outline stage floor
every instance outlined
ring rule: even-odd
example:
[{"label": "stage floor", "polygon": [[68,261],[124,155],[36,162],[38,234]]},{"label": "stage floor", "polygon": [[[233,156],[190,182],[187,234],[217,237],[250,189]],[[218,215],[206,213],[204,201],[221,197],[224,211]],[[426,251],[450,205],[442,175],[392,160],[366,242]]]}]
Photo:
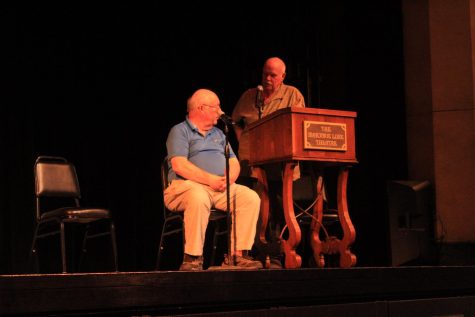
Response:
[{"label": "stage floor", "polygon": [[0,275],[0,315],[46,316],[50,315],[61,316],[148,316],[196,314],[202,315],[251,316],[315,316],[315,312],[319,312],[318,316],[465,316],[475,316],[475,266],[448,266],[444,267],[389,267],[340,269],[336,268],[322,268],[245,271],[226,270],[194,272],[164,271],[140,272],[10,275]]}]

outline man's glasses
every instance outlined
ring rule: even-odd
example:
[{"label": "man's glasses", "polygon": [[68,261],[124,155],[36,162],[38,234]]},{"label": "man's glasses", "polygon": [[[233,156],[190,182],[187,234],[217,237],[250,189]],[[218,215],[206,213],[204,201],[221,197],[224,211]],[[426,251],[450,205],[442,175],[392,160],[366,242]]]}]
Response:
[{"label": "man's glasses", "polygon": [[219,104],[218,106],[215,106],[204,104],[201,105],[204,106],[212,108],[217,112],[219,112],[221,108],[220,108]]}]

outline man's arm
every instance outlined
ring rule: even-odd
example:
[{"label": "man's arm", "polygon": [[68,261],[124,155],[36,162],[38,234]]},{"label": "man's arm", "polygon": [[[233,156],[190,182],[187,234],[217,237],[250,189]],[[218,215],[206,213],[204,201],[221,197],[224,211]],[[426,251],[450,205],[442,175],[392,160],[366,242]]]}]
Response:
[{"label": "man's arm", "polygon": [[230,174],[229,172],[230,184],[236,183],[235,182],[240,174],[240,165],[239,160],[235,157],[231,158],[230,158],[229,162]]},{"label": "man's arm", "polygon": [[[214,190],[219,191],[223,191],[225,188],[225,177],[212,174],[205,171],[201,169],[192,163],[186,158],[181,156],[176,156],[171,159],[171,166],[175,173],[186,179],[203,184],[210,186]],[[233,171],[233,167],[229,170]]]},{"label": "man's arm", "polygon": [[234,122],[238,123],[233,126],[234,130],[238,143],[242,133],[245,127],[244,116],[243,116],[247,109],[249,105],[253,103],[253,98],[250,97],[251,93],[250,94],[251,89],[247,89],[241,96],[236,104],[234,108],[231,116]]},{"label": "man's arm", "polygon": [[302,93],[297,89],[296,90],[296,97],[292,105],[294,107],[305,107],[305,100]]}]

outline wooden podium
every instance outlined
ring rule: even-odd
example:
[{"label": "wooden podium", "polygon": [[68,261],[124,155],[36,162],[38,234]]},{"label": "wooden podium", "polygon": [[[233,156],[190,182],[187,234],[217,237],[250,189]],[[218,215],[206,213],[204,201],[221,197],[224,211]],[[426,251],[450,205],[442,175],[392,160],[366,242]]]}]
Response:
[{"label": "wooden podium", "polygon": [[349,250],[354,241],[356,233],[348,212],[346,193],[349,167],[356,163],[354,123],[356,112],[311,108],[290,107],[279,110],[251,124],[247,128],[251,142],[250,165],[255,167],[258,180],[264,189],[261,195],[261,225],[258,229],[260,243],[267,244],[265,235],[269,217],[269,201],[267,179],[263,165],[276,162],[283,162],[283,212],[289,232],[287,240],[281,239],[281,247],[285,255],[285,268],[300,268],[302,263],[301,257],[295,251],[301,240],[301,231],[295,216],[293,204],[293,171],[299,161],[314,161],[318,169],[322,170],[329,166],[338,166],[339,170],[337,186],[337,194],[338,216],[343,234],[342,238],[328,237],[321,242],[319,234],[323,218],[323,172],[318,175],[316,187],[316,202],[313,209],[313,215],[311,225],[311,244],[315,261],[318,267],[325,267],[324,254],[340,254],[340,267],[350,267],[356,264],[356,256]]}]

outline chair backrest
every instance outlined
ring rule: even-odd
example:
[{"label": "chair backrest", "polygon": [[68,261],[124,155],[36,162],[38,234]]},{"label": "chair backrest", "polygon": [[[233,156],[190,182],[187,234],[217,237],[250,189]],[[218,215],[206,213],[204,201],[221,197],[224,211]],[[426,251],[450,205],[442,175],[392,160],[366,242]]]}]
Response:
[{"label": "chair backrest", "polygon": [[40,197],[44,196],[59,197],[80,197],[80,190],[76,172],[73,164],[69,162],[64,158],[60,157],[55,157],[41,156],[36,160],[35,167],[35,194]]},{"label": "chair backrest", "polygon": [[37,157],[34,167],[35,183],[35,193],[37,204],[37,217],[40,218],[40,199],[45,197],[64,198],[69,198],[74,200],[76,206],[79,206],[80,193],[80,189],[76,172],[74,165],[62,157],[44,156]]},{"label": "chair backrest", "polygon": [[[164,197],[163,193],[170,183],[168,179],[169,165],[167,157],[166,157],[162,160],[161,169],[161,176],[162,194],[163,199]],[[169,216],[171,212],[166,206],[164,200],[163,203],[163,210],[165,219]]]},{"label": "chair backrest", "polygon": [[169,168],[167,156],[162,160],[161,169],[161,183],[163,191],[167,188],[169,184],[168,177]]}]

